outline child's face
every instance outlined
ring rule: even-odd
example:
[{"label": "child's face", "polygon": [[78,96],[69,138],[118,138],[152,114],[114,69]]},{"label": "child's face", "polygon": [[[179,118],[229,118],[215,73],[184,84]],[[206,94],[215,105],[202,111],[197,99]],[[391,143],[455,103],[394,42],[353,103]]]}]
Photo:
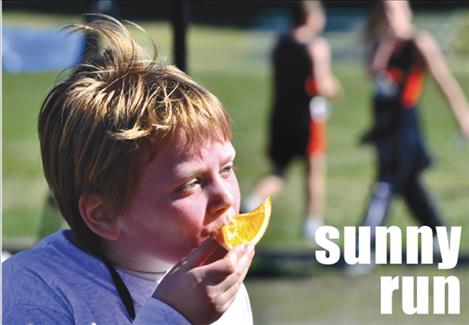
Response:
[{"label": "child's face", "polygon": [[189,251],[218,230],[239,212],[240,194],[238,182],[233,169],[235,151],[230,141],[196,142],[190,151],[184,145],[185,139],[178,133],[167,145],[159,150],[153,160],[143,168],[141,178],[131,198],[128,208],[121,214],[118,222],[122,232],[119,239],[129,258],[144,259],[156,258],[173,263],[185,256]]}]

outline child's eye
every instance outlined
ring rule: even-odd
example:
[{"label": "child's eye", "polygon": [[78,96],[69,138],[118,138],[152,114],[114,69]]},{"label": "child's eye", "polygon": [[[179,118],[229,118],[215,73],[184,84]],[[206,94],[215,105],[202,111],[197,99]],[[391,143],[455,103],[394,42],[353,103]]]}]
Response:
[{"label": "child's eye", "polygon": [[223,175],[228,176],[234,171],[234,167],[235,168],[233,163],[231,163],[223,167],[220,173]]},{"label": "child's eye", "polygon": [[182,185],[179,189],[180,192],[185,192],[190,191],[195,189],[196,187],[201,185],[201,180],[197,178],[196,178]]}]

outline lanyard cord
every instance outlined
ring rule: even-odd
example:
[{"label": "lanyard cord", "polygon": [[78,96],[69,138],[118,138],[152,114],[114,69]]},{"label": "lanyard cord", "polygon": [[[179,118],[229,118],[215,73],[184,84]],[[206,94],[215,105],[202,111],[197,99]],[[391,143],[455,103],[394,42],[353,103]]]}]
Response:
[{"label": "lanyard cord", "polygon": [[119,296],[127,311],[129,316],[133,322],[134,318],[135,320],[136,314],[135,309],[131,295],[127,287],[120,276],[117,272],[112,263],[105,255],[103,251],[99,247],[99,245],[94,246],[87,242],[82,240],[77,239],[72,237],[71,240],[73,243],[88,253],[94,256],[103,262],[106,267],[110,273],[114,284],[118,292]]},{"label": "lanyard cord", "polygon": [[99,256],[109,271],[112,277],[114,284],[125,307],[131,319],[134,320],[136,316],[135,309],[131,295],[128,289],[122,279],[119,275],[109,259],[103,254]]}]

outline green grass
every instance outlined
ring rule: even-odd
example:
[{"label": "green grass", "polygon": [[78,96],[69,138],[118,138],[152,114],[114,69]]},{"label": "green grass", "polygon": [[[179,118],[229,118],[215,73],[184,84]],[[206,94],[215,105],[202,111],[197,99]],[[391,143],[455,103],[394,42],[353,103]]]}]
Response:
[{"label": "green grass", "polygon": [[[469,303],[469,278],[466,270],[459,270],[448,272],[436,272],[427,267],[408,268],[404,267],[381,267],[371,274],[356,278],[345,277],[337,271],[329,269],[318,269],[312,276],[304,277],[283,277],[274,279],[268,278],[260,278],[248,279],[247,286],[252,302],[252,306],[256,324],[267,324],[271,325],[296,324],[467,324],[469,317],[468,311],[466,307]],[[433,275],[444,276],[453,275],[459,278],[461,294],[461,315],[416,315],[410,316],[403,313],[400,292],[393,296],[393,315],[379,315],[380,307],[379,303],[380,295],[380,276],[431,276]],[[432,311],[433,293],[432,280],[430,280],[429,310]]]},{"label": "green grass", "polygon": [[[206,86],[222,100],[231,113],[234,126],[234,143],[238,151],[237,168],[242,193],[246,194],[260,177],[270,169],[265,153],[270,100],[270,78],[268,54],[274,36],[269,33],[192,26],[190,34],[190,71],[196,80]],[[463,314],[457,317],[409,317],[397,312],[394,316],[379,317],[379,274],[402,275],[437,273],[432,267],[412,268],[388,266],[379,268],[370,275],[355,279],[345,278],[337,271],[319,267],[314,269],[312,276],[303,278],[248,279],[247,285],[251,295],[256,324],[307,324],[313,321],[320,323],[469,323],[469,316],[463,308],[469,304],[469,270],[462,268],[450,273],[458,274],[461,284],[461,303]],[[3,74],[3,236],[6,241],[20,237],[34,238],[37,233],[47,191],[41,168],[36,127],[37,116],[42,100],[56,79],[56,72],[30,74]],[[356,225],[360,222],[369,189],[374,176],[374,158],[371,148],[358,145],[359,135],[369,126],[369,86],[361,62],[336,62],[334,71],[343,84],[346,95],[344,99],[334,103],[328,130],[329,141],[327,223],[335,226]],[[469,173],[467,168],[469,145],[458,144],[456,137],[456,127],[447,106],[433,82],[428,82],[422,103],[421,112],[429,145],[435,159],[435,167],[426,174],[426,180],[449,224],[464,226],[461,250],[469,251]],[[271,225],[262,243],[263,247],[304,247],[299,235],[304,203],[302,165],[298,162],[289,169],[286,189],[275,199]],[[81,21],[79,16],[44,16],[4,12],[4,24],[27,23],[43,26],[59,26],[67,23]],[[144,23],[143,26],[158,43],[161,55],[170,58],[170,28],[165,23]],[[403,204],[398,200],[393,207],[389,222],[402,226],[415,224]],[[467,95],[469,87],[469,73],[453,61],[451,66]]]}]

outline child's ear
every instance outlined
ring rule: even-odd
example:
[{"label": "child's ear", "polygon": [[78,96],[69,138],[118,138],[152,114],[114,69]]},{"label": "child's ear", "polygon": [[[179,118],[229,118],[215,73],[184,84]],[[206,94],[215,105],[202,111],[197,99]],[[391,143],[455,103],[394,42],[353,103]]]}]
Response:
[{"label": "child's ear", "polygon": [[115,240],[119,238],[120,234],[120,227],[118,226],[117,219],[110,210],[101,196],[97,194],[82,194],[79,199],[79,211],[84,221],[91,231],[103,238],[109,240]]}]

